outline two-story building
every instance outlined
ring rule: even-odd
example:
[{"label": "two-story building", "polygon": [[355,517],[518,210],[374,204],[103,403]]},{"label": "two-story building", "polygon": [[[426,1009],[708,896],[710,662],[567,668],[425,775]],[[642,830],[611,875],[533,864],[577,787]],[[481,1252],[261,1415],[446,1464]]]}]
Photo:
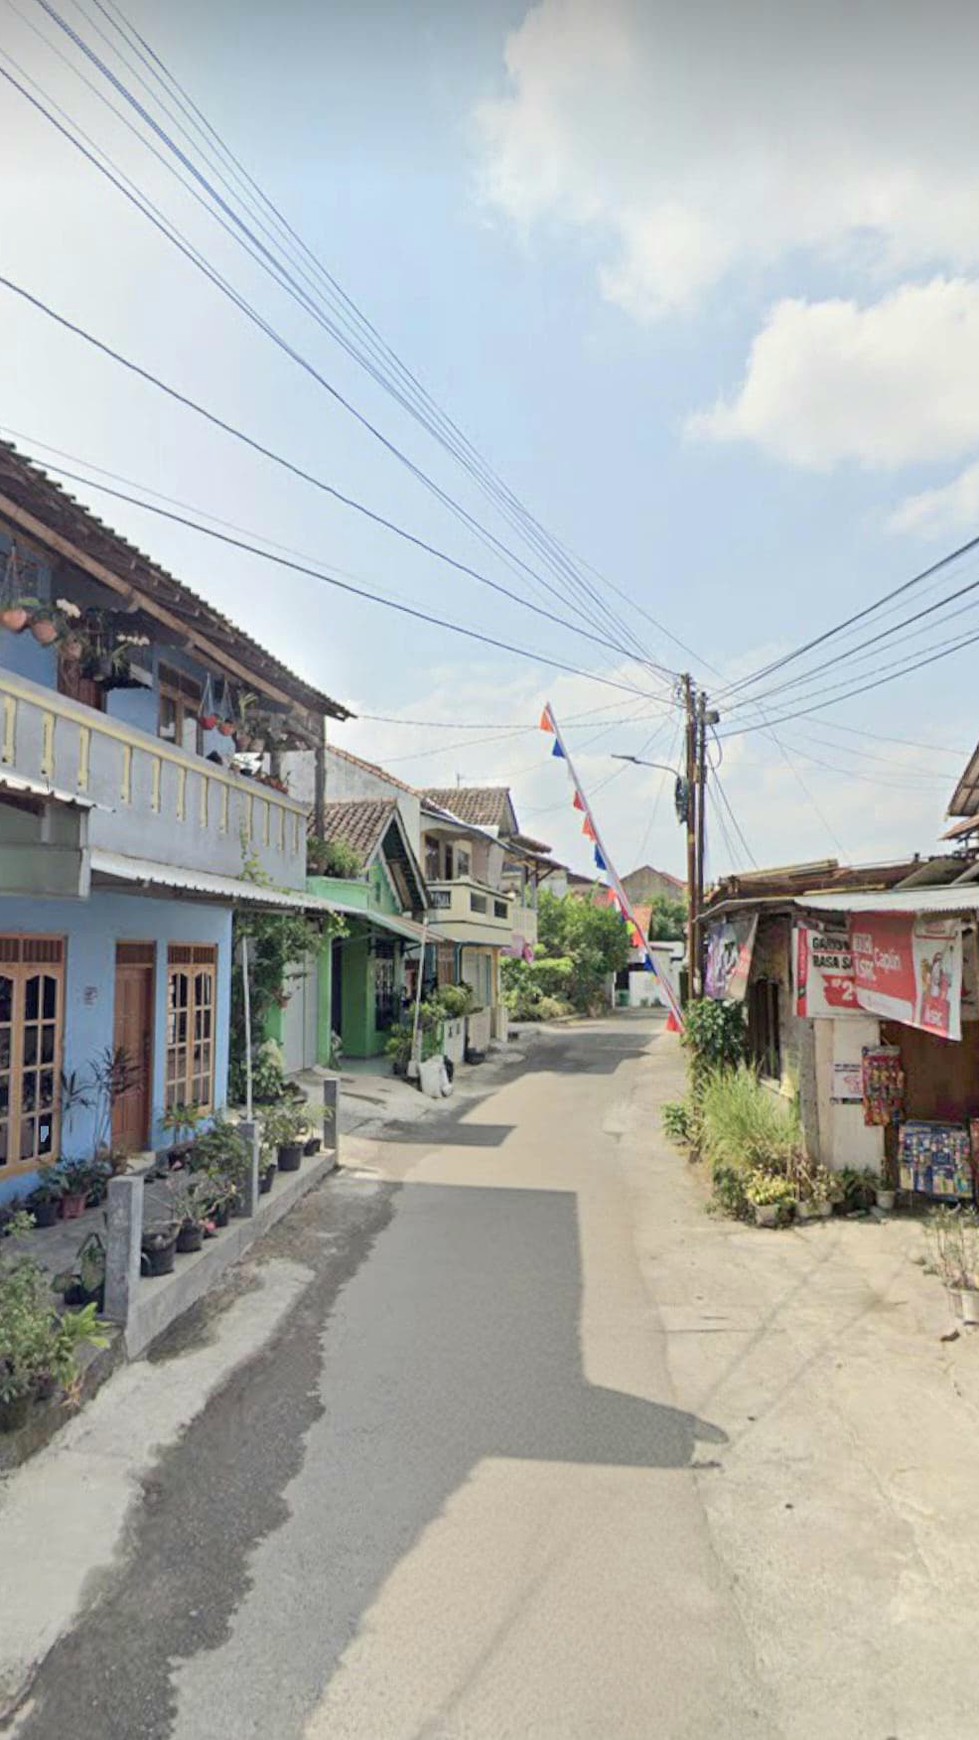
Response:
[{"label": "two-story building", "polygon": [[40,1162],[88,1152],[100,1136],[93,1096],[77,1093],[106,1053],[124,1051],[137,1082],[117,1103],[103,1139],[131,1152],[160,1144],[162,1115],[178,1103],[213,1109],[224,1103],[228,1075],[233,912],[237,906],[306,907],[306,808],[277,780],[247,775],[235,751],[268,740],[285,747],[322,744],[324,716],[348,717],[345,709],[297,677],[209,604],[106,526],[12,447],[0,443],[0,1199],[29,1187]]}]

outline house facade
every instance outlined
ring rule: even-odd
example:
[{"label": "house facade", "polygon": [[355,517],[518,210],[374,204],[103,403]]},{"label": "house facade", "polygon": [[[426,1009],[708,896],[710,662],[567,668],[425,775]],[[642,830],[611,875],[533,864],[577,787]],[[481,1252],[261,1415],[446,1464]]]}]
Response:
[{"label": "house facade", "polygon": [[[832,1169],[888,1169],[897,1178],[902,1148],[913,1136],[932,1156],[934,1177],[945,1177],[935,1157],[968,1146],[979,1110],[979,1007],[975,986],[975,937],[979,900],[972,857],[962,853],[850,870],[831,861],[733,877],[716,888],[705,912],[708,995],[744,1003],[750,1058],[770,1088],[798,1102],[807,1152]],[[929,962],[929,985],[937,959],[950,964],[937,975],[949,992],[928,1009],[921,995],[920,968]]]},{"label": "house facade", "polygon": [[236,753],[242,742],[317,743],[325,716],[346,717],[345,709],[297,678],[206,602],[90,514],[12,447],[0,443],[0,1198],[30,1189],[40,1163],[92,1153],[101,1113],[89,1094],[74,1092],[109,1052],[125,1052],[134,1081],[100,1135],[118,1149],[137,1152],[163,1143],[162,1117],[178,1103],[213,1110],[225,1102],[228,1073],[233,912],[242,904],[282,909],[306,905],[306,809],[279,779],[248,777]]}]

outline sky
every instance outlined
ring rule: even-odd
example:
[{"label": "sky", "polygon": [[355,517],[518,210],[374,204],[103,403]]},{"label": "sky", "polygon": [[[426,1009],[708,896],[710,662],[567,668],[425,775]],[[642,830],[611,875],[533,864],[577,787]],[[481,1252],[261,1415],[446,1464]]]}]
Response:
[{"label": "sky", "polygon": [[[644,861],[681,874],[685,855],[668,772],[612,759],[620,753],[678,766],[677,674],[690,670],[719,709],[708,871],[834,858],[865,863],[934,848],[956,778],[979,733],[970,647],[851,699],[830,684],[870,685],[900,661],[978,627],[979,552],[968,553],[877,616],[741,692],[730,688],[906,582],[979,530],[979,116],[974,97],[979,11],[963,3],[667,4],[665,0],[410,0],[283,0],[275,7],[234,0],[0,0],[0,274],[319,479],[452,558],[435,557],[204,423],[0,285],[0,429],[38,459],[85,472],[73,492],[358,716],[330,735],[414,784],[509,783],[523,827],[580,870],[590,862],[564,771],[536,726],[543,703],[552,703],[619,871]],[[348,353],[309,307],[308,261],[290,268],[304,308],[237,242],[173,175],[202,191],[167,139],[213,181],[214,172],[175,127],[182,117],[117,31],[119,19],[136,29],[356,307],[520,505],[507,511]],[[513,652],[457,635],[226,546],[92,487],[96,467],[113,487],[166,498],[353,585],[508,643]],[[277,345],[84,158],[9,78],[86,136],[277,335]],[[898,626],[955,590],[955,619]],[[894,636],[831,665],[886,627]]]}]

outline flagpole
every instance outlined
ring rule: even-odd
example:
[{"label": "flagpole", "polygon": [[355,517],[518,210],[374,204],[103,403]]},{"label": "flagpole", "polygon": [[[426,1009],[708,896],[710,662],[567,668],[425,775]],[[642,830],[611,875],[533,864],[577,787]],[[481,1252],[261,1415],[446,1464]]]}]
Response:
[{"label": "flagpole", "polygon": [[627,923],[640,936],[644,955],[655,977],[664,989],[671,1012],[682,1030],[684,1024],[682,1010],[667,976],[660,971],[650,948],[648,938],[637,923],[632,907],[605,846],[568,751],[551,705],[547,702],[541,720],[541,728],[554,736],[556,748],[551,754],[556,754],[566,762],[576,794],[580,798],[585,816],[594,836],[593,843],[597,854],[596,867],[600,863],[617,897]]}]

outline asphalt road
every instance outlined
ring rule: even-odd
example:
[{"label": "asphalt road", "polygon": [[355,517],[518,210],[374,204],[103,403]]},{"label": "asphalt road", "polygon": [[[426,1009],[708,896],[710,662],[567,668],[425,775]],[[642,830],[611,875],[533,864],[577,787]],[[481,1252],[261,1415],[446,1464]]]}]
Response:
[{"label": "asphalt road", "polygon": [[774,1733],[729,1578],[713,1549],[698,1485],[724,1455],[725,1433],[675,1405],[667,1374],[662,1321],[637,1248],[637,1190],[650,1140],[638,1093],[656,1063],[658,1025],[652,1018],[565,1029],[540,1039],[521,1071],[486,1099],[448,1107],[436,1120],[390,1133],[374,1150],[374,1171],[318,1190],[269,1242],[270,1254],[307,1264],[314,1277],[266,1345],[214,1396],[148,1476],[121,1557],[91,1592],[86,1614],[43,1663],[16,1735],[26,1740],[486,1740],[624,1736],[644,1740],[769,1740]]}]

